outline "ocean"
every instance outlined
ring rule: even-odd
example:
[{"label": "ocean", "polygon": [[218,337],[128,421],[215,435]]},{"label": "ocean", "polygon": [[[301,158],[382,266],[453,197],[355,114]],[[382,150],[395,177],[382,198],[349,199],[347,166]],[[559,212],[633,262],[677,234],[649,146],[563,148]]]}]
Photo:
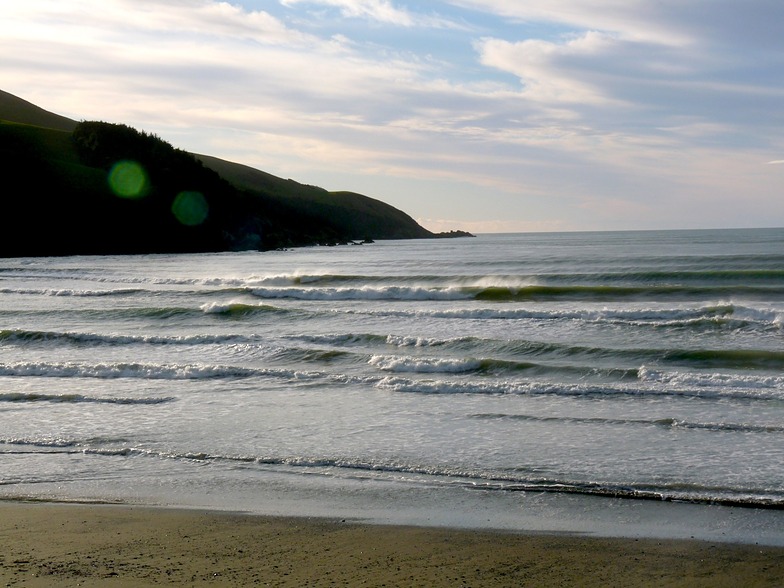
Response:
[{"label": "ocean", "polygon": [[116,502],[229,510],[265,514],[342,517],[395,523],[698,538],[784,543],[784,229],[509,234],[241,253],[0,259],[0,498]]}]

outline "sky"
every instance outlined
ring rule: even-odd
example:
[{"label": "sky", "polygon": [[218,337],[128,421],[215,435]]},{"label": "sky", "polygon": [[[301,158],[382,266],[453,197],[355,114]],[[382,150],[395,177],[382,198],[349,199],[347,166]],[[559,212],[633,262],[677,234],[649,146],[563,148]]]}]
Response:
[{"label": "sky", "polygon": [[212,155],[326,189],[356,191],[392,204],[434,231],[461,229],[476,233],[546,231],[762,227],[784,227],[784,3],[780,0],[237,0],[0,0],[0,88],[53,112],[75,119],[123,123],[157,135],[183,150]]}]

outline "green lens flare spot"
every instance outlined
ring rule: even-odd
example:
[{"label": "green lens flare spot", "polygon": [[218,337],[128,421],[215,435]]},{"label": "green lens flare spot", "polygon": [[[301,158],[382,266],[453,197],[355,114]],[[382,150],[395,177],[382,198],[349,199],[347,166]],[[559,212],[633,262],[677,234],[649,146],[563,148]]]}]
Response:
[{"label": "green lens flare spot", "polygon": [[183,191],[177,195],[172,205],[172,212],[179,222],[185,225],[190,226],[198,225],[204,222],[208,216],[209,208],[208,204],[204,196],[200,192],[190,191]]},{"label": "green lens flare spot", "polygon": [[149,183],[147,175],[142,166],[136,162],[132,161],[120,161],[113,166],[109,173],[108,180],[111,190],[119,197],[133,199],[141,198],[147,195],[149,188]]}]

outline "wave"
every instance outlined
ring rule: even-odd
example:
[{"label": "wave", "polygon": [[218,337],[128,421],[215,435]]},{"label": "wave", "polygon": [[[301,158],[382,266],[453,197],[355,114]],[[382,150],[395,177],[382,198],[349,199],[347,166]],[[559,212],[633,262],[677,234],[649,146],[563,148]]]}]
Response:
[{"label": "wave", "polygon": [[320,335],[291,335],[290,339],[316,345],[325,345],[339,347],[364,347],[370,349],[386,349],[390,348],[403,349],[409,348],[436,349],[440,351],[459,351],[466,352],[479,351],[501,353],[535,353],[562,349],[561,345],[530,341],[489,339],[472,336],[445,338],[376,334],[372,333],[333,333]]},{"label": "wave", "polygon": [[518,287],[496,286],[464,286],[458,285],[436,286],[402,286],[398,285],[376,286],[365,285],[360,287],[266,287],[250,288],[250,293],[262,299],[278,299],[287,298],[301,300],[326,301],[367,300],[404,301],[450,301],[467,300],[497,302],[524,302],[565,300],[587,302],[601,302],[635,300],[686,300],[693,299],[746,297],[768,299],[784,297],[784,287],[738,285],[706,286],[654,285],[630,286],[596,285],[527,285]]},{"label": "wave", "polygon": [[[179,286],[207,286],[215,288],[240,288],[265,285],[281,286],[354,282],[354,283],[381,282],[390,281],[387,276],[378,276],[324,273],[308,274],[296,273],[241,277],[216,277],[196,278],[107,275],[97,272],[92,272],[79,268],[25,268],[16,267],[12,268],[0,268],[5,278],[61,280],[101,283]],[[401,276],[400,280],[444,280],[443,276]]]},{"label": "wave", "polygon": [[[677,349],[592,347],[523,340],[498,340],[465,338],[453,340],[416,341],[417,346],[444,347],[448,350],[476,349],[519,357],[551,358],[560,361],[565,359],[586,361],[609,360],[616,364],[616,369],[626,370],[623,363],[652,363],[656,366],[680,366],[698,369],[752,370],[784,371],[784,352],[760,349]],[[576,365],[557,365],[533,364],[516,360],[487,358],[479,361],[475,369],[484,371],[503,370],[514,371],[520,368],[536,367],[558,371],[566,369],[581,370],[587,373],[596,368]],[[649,375],[654,372],[644,365],[641,372]],[[478,360],[466,359],[472,363]]]},{"label": "wave", "polygon": [[171,336],[147,335],[124,335],[89,333],[27,330],[21,329],[12,329],[8,330],[0,330],[0,342],[19,344],[34,343],[60,343],[84,346],[110,346],[139,344],[152,345],[207,345],[231,343],[254,343],[259,341],[262,337],[233,334],[221,335],[193,335]]},{"label": "wave", "polygon": [[0,444],[14,446],[36,447],[47,448],[74,448],[86,446],[93,446],[97,444],[111,444],[128,443],[127,439],[123,438],[94,437],[87,439],[81,439],[54,437],[40,437],[36,438],[22,437],[10,437],[8,438],[0,438]]},{"label": "wave", "polygon": [[594,482],[573,482],[568,480],[532,479],[520,483],[512,482],[498,485],[490,483],[479,485],[478,489],[493,490],[535,492],[546,492],[597,496],[602,497],[715,505],[746,508],[784,509],[784,495],[764,489],[754,489],[723,487],[708,487],[686,484],[668,484],[656,485],[634,484],[618,484]]},{"label": "wave", "polygon": [[433,373],[466,373],[479,371],[482,367],[482,361],[478,359],[425,358],[421,358],[401,356],[376,356],[371,357],[368,363],[373,366],[383,371],[398,372]]},{"label": "wave", "polygon": [[[243,285],[251,287],[266,286],[282,287],[293,286],[343,284],[347,283],[368,284],[388,282],[390,277],[383,276],[326,273],[311,274],[293,273],[295,274],[281,274],[262,276],[253,276],[243,281]],[[423,279],[428,279],[428,277],[412,276],[403,276],[394,278],[401,282]],[[429,280],[441,280],[444,278],[437,276],[430,276]]]},{"label": "wave", "polygon": [[470,414],[470,418],[493,420],[505,420],[550,423],[567,423],[586,424],[603,426],[607,425],[630,426],[649,426],[667,429],[690,429],[717,432],[767,433],[784,433],[784,425],[764,425],[748,423],[716,422],[695,422],[672,418],[648,419],[628,419],[593,417],[565,417],[519,414],[491,413]]},{"label": "wave", "polygon": [[[205,315],[238,319],[260,315],[289,316],[299,318],[315,318],[336,313],[398,318],[459,320],[558,321],[572,321],[611,326],[701,332],[716,330],[725,332],[731,330],[744,330],[777,334],[784,330],[784,313],[780,310],[755,308],[728,303],[688,308],[650,308],[628,309],[621,308],[581,309],[487,308],[460,307],[448,309],[430,308],[405,309],[385,308],[345,308],[324,310],[280,307],[264,303],[257,304],[237,301],[204,303],[197,307],[177,306],[117,308],[103,309],[85,308],[61,310],[38,309],[34,311],[0,310],[0,315],[16,319],[21,316],[32,315],[36,318],[46,315],[73,318],[77,316],[102,321],[109,319],[125,320],[144,319],[164,320],[196,318]],[[313,300],[329,298],[323,294],[313,294]],[[390,344],[397,344],[391,337]]]},{"label": "wave", "polygon": [[244,378],[260,376],[292,377],[296,372],[265,369],[257,369],[232,366],[190,365],[172,365],[133,363],[105,363],[91,364],[68,362],[21,362],[12,364],[0,364],[0,376],[76,378],[96,378],[101,379],[134,378],[173,380],[181,380],[223,378]]},{"label": "wave", "polygon": [[365,287],[345,288],[256,288],[251,290],[252,295],[265,299],[282,299],[287,298],[299,300],[320,301],[339,301],[362,300],[387,301],[445,301],[468,300],[472,298],[471,293],[457,287],[438,288],[397,286],[375,287],[363,286]]},{"label": "wave", "polygon": [[42,288],[38,289],[32,288],[4,288],[0,290],[0,294],[34,295],[41,296],[74,297],[94,297],[117,296],[124,296],[137,294],[146,290],[134,288],[122,288],[95,290],[62,289]]},{"label": "wave", "polygon": [[219,315],[235,317],[258,314],[269,313],[290,313],[291,311],[270,305],[262,304],[250,304],[239,302],[218,303],[206,303],[199,308],[206,314]]},{"label": "wave", "polygon": [[[401,274],[392,277],[397,281],[412,282],[435,281],[472,284],[489,282],[504,283],[583,284],[613,282],[633,283],[678,284],[689,282],[705,283],[735,281],[746,283],[759,280],[778,282],[784,281],[784,256],[757,255],[751,256],[723,255],[715,259],[715,267],[707,267],[703,257],[696,266],[685,265],[680,269],[640,269],[624,266],[591,272],[571,271],[567,272],[551,271],[527,274],[449,273],[423,273]],[[343,282],[388,282],[391,276],[365,273],[358,274],[325,272],[309,273],[298,272],[227,277],[184,278],[173,277],[106,275],[99,271],[90,271],[80,267],[58,268],[40,266],[36,267],[0,267],[0,271],[9,277],[77,279],[102,282],[168,284],[179,285],[203,284],[212,285],[276,284],[297,284]],[[668,265],[672,258],[652,258],[655,265]]]},{"label": "wave", "polygon": [[716,400],[721,399],[767,401],[784,401],[784,390],[780,387],[761,387],[753,386],[728,388],[713,386],[697,386],[691,387],[661,386],[654,382],[641,381],[637,382],[577,383],[567,383],[511,380],[499,381],[416,380],[398,376],[386,376],[374,384],[377,388],[396,392],[422,394],[501,395],[584,397],[609,398],[652,398],[673,397]]},{"label": "wave", "polygon": [[[638,369],[592,368],[565,366],[547,366],[523,362],[503,362],[479,360],[371,356],[369,362],[383,373],[359,375],[279,368],[250,368],[236,366],[191,364],[177,365],[129,363],[22,362],[0,365],[0,377],[84,378],[108,379],[133,378],[156,380],[186,380],[268,378],[305,384],[309,382],[320,385],[324,383],[375,387],[382,390],[423,394],[478,394],[501,395],[511,394],[598,397],[681,397],[715,399],[784,400],[784,376],[706,374],[657,371],[644,367]],[[0,393],[1,402],[102,402],[120,404],[169,402],[174,398],[132,399],[108,397],[97,398],[78,394],[42,394]],[[294,350],[296,360],[326,363],[345,360],[347,354],[316,350]],[[500,380],[496,378],[516,372],[537,375],[559,373],[579,376],[582,381],[567,382],[514,379]],[[486,379],[445,380],[437,379],[410,379],[395,374],[444,374],[461,375],[474,372],[496,377]],[[601,377],[601,381],[590,383],[589,375]],[[353,361],[363,361],[366,356],[359,355]],[[396,375],[383,375],[384,371]]]},{"label": "wave", "polygon": [[38,317],[47,315],[56,316],[62,315],[72,318],[77,316],[100,321],[108,319],[128,320],[141,319],[150,319],[167,320],[175,318],[196,318],[208,315],[223,316],[233,318],[270,313],[295,315],[299,317],[308,316],[311,312],[295,309],[285,309],[265,304],[250,304],[238,302],[227,302],[225,303],[206,303],[197,307],[177,306],[155,307],[157,306],[100,309],[86,308],[59,310],[38,309],[29,312],[16,310],[10,311],[0,309],[0,315],[16,318],[20,316],[31,315]]},{"label": "wave", "polygon": [[54,440],[48,445],[46,440],[29,440],[0,439],[0,443],[39,445],[44,449],[63,447],[65,453],[77,452],[110,458],[142,457],[223,464],[233,467],[284,468],[289,471],[306,474],[317,472],[325,476],[363,480],[379,480],[415,484],[440,484],[462,487],[468,490],[576,494],[615,498],[697,503],[742,507],[784,509],[784,494],[767,489],[723,486],[711,486],[678,482],[654,484],[637,483],[621,484],[611,482],[575,480],[567,476],[547,478],[533,475],[524,470],[490,471],[461,467],[419,465],[412,463],[321,456],[225,455],[202,451],[164,451],[135,447],[124,442],[115,442]]},{"label": "wave", "polygon": [[295,335],[290,338],[314,344],[344,346],[389,346],[402,348],[407,347],[426,347],[473,348],[477,346],[481,346],[490,340],[473,337],[461,337],[445,339],[394,335],[385,335],[370,333],[333,333],[320,335]]},{"label": "wave", "polygon": [[781,329],[782,313],[776,310],[760,309],[732,304],[718,304],[689,308],[650,308],[630,309],[616,308],[588,309],[549,309],[541,310],[529,308],[484,308],[422,309],[346,310],[347,313],[397,317],[420,317],[462,320],[566,320],[625,325],[660,327],[710,327],[718,327],[735,326],[739,328],[746,326]]},{"label": "wave", "polygon": [[339,384],[376,384],[378,377],[356,377],[343,374],[331,374],[320,371],[310,371],[299,369],[271,368],[245,368],[236,366],[195,364],[177,365],[129,363],[93,364],[66,362],[59,363],[39,362],[0,364],[0,376],[13,377],[84,378],[105,379],[136,378],[141,379],[181,381],[185,380],[262,378],[288,381],[292,383],[302,384],[310,382],[317,383],[327,381]]},{"label": "wave", "polygon": [[733,286],[637,286],[581,285],[560,286],[528,285],[519,287],[493,286],[489,287],[475,286],[435,286],[423,287],[407,286],[303,288],[284,287],[272,288],[251,288],[250,292],[255,296],[266,299],[288,298],[302,300],[342,301],[351,300],[424,301],[453,301],[466,300],[500,302],[525,302],[565,300],[587,302],[602,302],[636,300],[679,300],[740,297],[768,299],[784,297],[784,287],[739,285]]},{"label": "wave", "polygon": [[[414,356],[383,357],[376,353],[370,363],[376,367],[390,371],[408,371],[509,372],[545,366],[523,361],[519,357],[546,357],[590,360],[601,359],[640,364],[677,365],[701,368],[784,370],[784,352],[769,350],[651,349],[638,348],[624,349],[568,345],[538,341],[485,339],[476,337],[434,338],[360,333],[290,336],[312,344],[338,347],[397,348],[426,348],[449,352],[500,354],[503,358],[425,358]],[[259,344],[265,341],[264,335],[217,334],[171,336],[151,335],[128,335],[8,329],[0,331],[0,344],[62,344],[82,346],[159,345],[186,345]],[[300,356],[302,360],[332,358],[340,356],[337,350],[319,350],[292,348],[290,360]]]},{"label": "wave", "polygon": [[679,419],[668,418],[655,421],[655,425],[670,429],[693,429],[720,432],[764,433],[784,433],[784,426],[770,425],[758,425],[746,423],[711,422],[707,423],[686,421]]},{"label": "wave", "polygon": [[735,296],[752,297],[760,297],[766,300],[784,295],[784,287],[774,286],[723,285],[709,286],[659,285],[638,285],[622,286],[600,285],[581,285],[555,286],[538,285],[518,288],[496,287],[484,288],[474,293],[475,300],[499,302],[573,300],[591,302],[599,302],[619,300],[655,300],[703,298],[730,298]]},{"label": "wave", "polygon": [[308,335],[293,335],[289,338],[296,340],[318,345],[353,346],[381,345],[387,342],[388,337],[383,335],[364,333],[342,333],[338,334]]},{"label": "wave", "polygon": [[[468,337],[444,340],[401,337],[387,337],[387,343],[401,347],[436,347],[454,351],[471,350],[476,349],[513,356],[566,358],[587,360],[610,359],[616,362],[654,362],[658,365],[678,365],[696,368],[710,368],[756,370],[762,369],[774,371],[784,369],[784,351],[745,349],[678,349],[594,347],[525,340],[497,340]],[[513,360],[497,359],[482,359],[473,369],[489,371],[506,368],[511,371],[521,368],[548,367]],[[555,370],[570,366],[548,366]],[[474,364],[478,360],[468,359],[468,363]],[[581,369],[579,365],[572,368]],[[591,368],[581,368],[587,371]]]},{"label": "wave", "polygon": [[[398,355],[392,356],[376,353],[371,357],[370,364],[385,371],[438,372],[511,372],[534,368],[556,371],[580,371],[590,374],[597,366],[562,365],[564,359],[594,362],[598,359],[614,362],[617,370],[626,372],[629,368],[623,364],[645,364],[685,366],[695,368],[750,369],[784,370],[784,352],[771,350],[619,348],[570,345],[554,342],[508,339],[489,339],[470,336],[443,339],[439,338],[359,333],[310,336],[297,336],[291,337],[315,344],[343,347],[365,346],[370,350],[393,347],[397,349],[416,348],[437,350],[441,352],[479,353],[488,356],[483,358],[469,357],[424,357],[417,355]],[[558,359],[559,365],[534,364],[521,358]]]},{"label": "wave", "polygon": [[[618,283],[628,285],[700,285],[707,286],[715,284],[738,284],[781,285],[784,281],[784,270],[772,268],[732,269],[656,270],[584,273],[548,274],[537,275],[536,279],[541,283],[578,285],[583,284],[614,284]],[[754,264],[760,264],[760,258],[751,258],[750,262]],[[726,260],[722,260],[722,264],[726,264]]]},{"label": "wave", "polygon": [[[339,334],[289,337],[293,339],[336,348],[285,346],[270,349],[264,334],[225,334],[168,336],[150,335],[105,335],[101,334],[18,330],[0,330],[0,344],[61,344],[82,346],[165,345],[197,346],[224,345],[265,346],[270,360],[297,364],[318,363],[366,364],[382,372],[421,374],[456,374],[498,377],[523,375],[551,380],[598,379],[611,383],[635,380],[646,383],[693,388],[698,387],[784,389],[784,378],[774,373],[735,373],[687,371],[667,371],[667,367],[683,367],[689,370],[763,370],[776,373],[784,370],[784,352],[771,350],[629,349],[565,345],[560,343],[520,340],[502,340],[465,337],[446,339],[367,334]],[[34,377],[131,378],[182,380],[211,378],[292,377],[292,370],[261,369],[239,365],[165,364],[130,362],[104,363],[46,362],[0,363],[0,376]],[[376,352],[391,347],[400,350],[420,348],[436,351],[445,355],[391,354]]]},{"label": "wave", "polygon": [[784,389],[784,376],[752,374],[693,373],[671,372],[666,372],[642,366],[639,370],[639,379],[644,382],[651,382],[672,385],[696,387],[705,387],[768,389]]},{"label": "wave", "polygon": [[704,368],[753,369],[784,370],[784,351],[741,349],[696,349],[694,350],[669,350],[662,353],[662,360],[667,363],[682,364]]},{"label": "wave", "polygon": [[562,375],[585,378],[590,376],[608,378],[615,380],[628,380],[637,378],[638,372],[637,368],[624,368],[612,367],[606,368],[566,365],[550,365],[525,361],[516,361],[488,358],[446,358],[374,355],[368,360],[368,364],[384,372],[427,374],[441,373],[454,374],[477,374],[483,376],[500,376],[524,373],[530,376],[544,376]]},{"label": "wave", "polygon": [[177,400],[173,397],[95,397],[78,394],[55,394],[33,393],[0,393],[0,402],[21,403],[37,402],[60,403],[88,403],[109,404],[132,405],[151,405],[168,403]]},{"label": "wave", "polygon": [[[705,283],[731,281],[748,282],[760,280],[778,282],[784,281],[784,255],[763,254],[745,255],[727,255],[710,258],[702,256],[698,258],[658,257],[640,257],[638,266],[617,265],[608,259],[608,268],[592,272],[578,271],[559,272],[554,270],[529,274],[489,274],[484,272],[451,274],[439,273],[400,274],[393,277],[397,281],[439,281],[453,283],[479,283],[486,282],[509,283],[578,284],[616,282],[630,283],[679,284],[690,282]],[[389,275],[322,272],[310,273],[301,272],[225,277],[220,276],[197,278],[145,276],[108,275],[97,269],[78,266],[64,267],[51,267],[44,264],[1,266],[0,271],[7,277],[81,280],[101,282],[191,285],[299,284],[343,282],[383,282],[391,280]],[[671,266],[673,259],[678,259],[680,269],[669,269],[663,266]],[[657,266],[663,269],[638,269],[641,265],[653,268]],[[480,260],[478,268],[487,263]],[[684,263],[690,258],[696,263]]]},{"label": "wave", "polygon": [[464,349],[469,349],[487,346],[490,340],[469,336],[445,339],[405,336],[389,335],[384,340],[385,344],[401,348],[410,347],[444,347],[457,350]]},{"label": "wave", "polygon": [[352,359],[357,363],[364,361],[365,355],[357,355],[346,351],[334,350],[309,349],[286,347],[279,350],[271,355],[272,359],[282,360],[292,362],[306,362],[329,363],[342,359]]}]

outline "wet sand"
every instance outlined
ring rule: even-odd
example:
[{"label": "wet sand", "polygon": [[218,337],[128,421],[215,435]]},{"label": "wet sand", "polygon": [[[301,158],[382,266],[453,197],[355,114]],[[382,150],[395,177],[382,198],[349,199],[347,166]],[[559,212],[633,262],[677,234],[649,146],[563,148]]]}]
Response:
[{"label": "wet sand", "polygon": [[784,586],[784,548],[675,540],[604,538],[556,534],[531,534],[363,524],[359,522],[305,518],[280,518],[186,510],[107,505],[86,505],[0,501],[0,586],[148,586],[171,585],[194,586],[502,586],[652,586],[727,587]]}]

